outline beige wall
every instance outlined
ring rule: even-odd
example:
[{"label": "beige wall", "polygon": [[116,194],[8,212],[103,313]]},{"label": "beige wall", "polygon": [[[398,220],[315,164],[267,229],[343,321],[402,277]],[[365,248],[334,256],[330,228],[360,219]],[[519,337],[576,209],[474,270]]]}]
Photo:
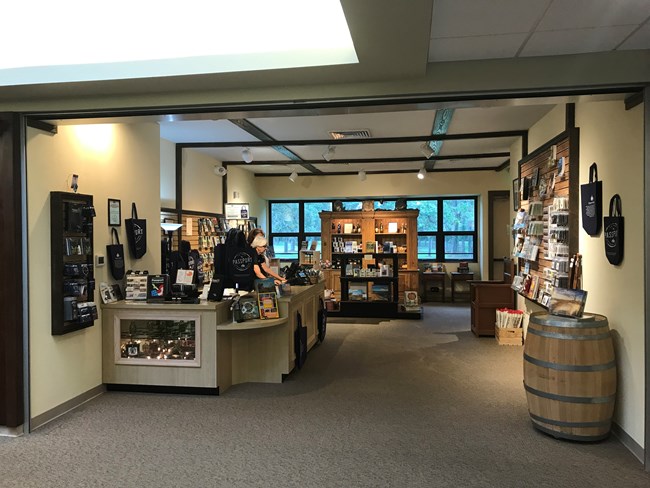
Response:
[{"label": "beige wall", "polygon": [[200,212],[221,213],[223,208],[222,199],[222,177],[215,174],[213,169],[216,165],[220,166],[222,164],[215,159],[200,152],[190,149],[183,149],[183,184],[182,186],[183,198],[182,206],[183,210]]},{"label": "beige wall", "polygon": [[[249,215],[252,217],[257,217],[258,226],[268,232],[267,217],[267,198],[260,194],[260,189],[263,187],[257,182],[261,179],[255,177],[252,172],[235,166],[228,167],[227,182],[227,203],[249,203]],[[235,199],[234,192],[238,193],[239,197]],[[280,180],[277,177],[275,185]]]},{"label": "beige wall", "polygon": [[589,179],[589,166],[595,161],[598,165],[598,177],[603,183],[603,214],[607,216],[609,200],[615,192],[621,196],[623,213],[625,220],[625,240],[624,259],[620,266],[610,265],[605,256],[603,232],[593,238],[580,229],[580,250],[583,256],[583,287],[588,291],[587,310],[607,316],[614,335],[618,369],[618,400],[615,415],[616,422],[640,445],[644,446],[644,354],[645,292],[642,268],[644,261],[644,194],[643,131],[643,104],[627,112],[622,102],[581,103],[576,109],[576,124],[580,129],[580,184],[586,183]]},{"label": "beige wall", "polygon": [[451,172],[429,173],[424,180],[417,180],[416,174],[368,175],[366,181],[360,182],[356,175],[344,176],[299,176],[294,184],[288,178],[268,177],[256,177],[260,196],[268,200],[279,199],[354,198],[393,197],[419,197],[452,195],[456,196],[471,195],[479,195],[479,262],[470,266],[477,274],[476,278],[488,276],[488,241],[482,238],[487,228],[488,222],[487,210],[488,206],[487,195],[490,190],[510,190],[511,182],[507,171],[478,171],[474,172]]},{"label": "beige wall", "polygon": [[[61,336],[51,336],[50,261],[50,220],[49,191],[69,191],[69,176],[74,173],[79,175],[79,193],[93,195],[97,215],[94,222],[94,245],[96,254],[105,254],[105,246],[111,241],[107,219],[107,198],[121,199],[122,221],[130,215],[131,202],[136,201],[139,216],[148,220],[149,233],[147,253],[143,258],[134,262],[127,253],[127,268],[156,270],[160,267],[159,222],[160,196],[160,141],[158,125],[153,124],[60,126],[57,136],[28,128],[27,143],[27,164],[29,291],[30,377],[31,417],[39,415],[97,386],[102,384],[101,357],[101,317],[92,327]],[[108,266],[96,268],[96,283],[110,281]],[[122,243],[127,247],[123,224],[118,230]],[[101,301],[97,290],[94,297],[97,303]]]},{"label": "beige wall", "polygon": [[[607,212],[609,199],[615,192],[621,195],[625,220],[625,258],[620,266],[611,266],[605,258],[603,236],[591,237],[579,228],[579,246],[583,259],[583,288],[589,292],[585,310],[607,316],[613,333],[616,351],[619,381],[614,421],[640,446],[644,446],[644,394],[645,388],[644,365],[644,298],[645,292],[643,275],[641,268],[644,261],[643,248],[644,209],[643,110],[641,105],[627,112],[622,101],[582,103],[576,105],[576,124],[580,130],[580,184],[587,182],[591,163],[597,161],[599,178],[603,181],[603,212]],[[565,129],[565,107],[562,103],[529,130],[529,153]],[[544,309],[518,295],[518,307],[530,313]],[[517,177],[517,165],[511,165],[511,178]],[[579,196],[570,203],[579,206]],[[513,145],[513,155],[519,149]]]}]

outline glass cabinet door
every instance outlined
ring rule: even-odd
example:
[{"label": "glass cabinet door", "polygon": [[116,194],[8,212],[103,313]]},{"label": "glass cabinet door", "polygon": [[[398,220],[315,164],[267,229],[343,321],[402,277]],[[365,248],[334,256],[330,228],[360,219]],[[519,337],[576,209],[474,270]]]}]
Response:
[{"label": "glass cabinet door", "polygon": [[125,364],[163,366],[200,366],[200,315],[179,317],[159,316],[133,316],[119,314],[115,318],[115,360],[116,364]]}]

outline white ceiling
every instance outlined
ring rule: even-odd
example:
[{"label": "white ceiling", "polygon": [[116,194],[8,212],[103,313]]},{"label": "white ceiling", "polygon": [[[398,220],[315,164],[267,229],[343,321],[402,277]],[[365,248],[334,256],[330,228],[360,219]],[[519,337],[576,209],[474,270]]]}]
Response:
[{"label": "white ceiling", "polygon": [[[457,61],[474,60],[478,64],[494,58],[525,58],[529,70],[536,57],[635,49],[650,49],[650,0],[411,0],[404,2],[389,0],[340,0],[359,59],[358,64],[299,69],[233,73],[221,75],[107,82],[34,86],[27,91],[20,87],[0,87],[0,101],[18,97],[37,97],[44,100],[69,97],[92,97],[100,93],[107,101],[111,96],[164,98],[165,94],[258,89],[281,87],[293,96],[292,88],[361,83],[361,87],[390,80],[420,80],[424,75],[443,73],[448,65],[458,66]],[[338,146],[333,164],[325,164],[322,155],[328,145],[296,145],[289,142],[300,140],[330,140],[329,131],[362,129],[370,132],[372,138],[426,136],[432,133],[436,110],[455,108],[447,134],[527,130],[557,104],[577,100],[564,96],[540,98],[529,97],[515,99],[473,100],[381,106],[329,105],[319,109],[304,108],[298,103],[292,108],[275,109],[262,103],[252,112],[243,108],[233,112],[156,115],[149,118],[160,123],[162,137],[176,143],[233,143],[232,147],[198,149],[219,161],[234,162],[257,174],[288,174],[295,169],[299,173],[320,172],[392,171],[417,170],[424,164],[419,142]],[[507,160],[505,156],[477,158],[471,155],[508,152],[516,137],[452,140],[443,142],[440,156],[466,155],[465,159],[439,160],[432,166],[437,170],[497,168]],[[242,164],[241,151],[247,144],[261,140],[232,122],[242,119],[274,140],[286,142],[284,146],[309,165],[297,163],[272,147],[250,147],[255,161],[249,165]],[[355,163],[354,159],[374,159],[379,158],[418,158],[407,162],[394,161]],[[586,97],[593,99],[622,99],[626,94]],[[463,63],[460,72],[472,76],[471,61]],[[55,123],[75,123],[71,118]],[[130,121],[144,120],[135,116]],[[295,101],[300,102],[299,90]]]},{"label": "white ceiling", "polygon": [[428,60],[432,62],[572,54],[634,49],[647,49],[650,45],[650,0],[435,0],[433,6]]},{"label": "white ceiling", "polygon": [[[650,0],[436,0],[432,2],[428,55],[428,62],[433,62],[515,57],[546,56],[639,48],[650,49]],[[373,138],[420,136],[431,135],[436,109],[405,110],[399,107],[392,111],[379,109],[375,112],[288,116],[242,117],[277,141],[331,139],[329,131],[367,129]],[[327,145],[285,145],[288,149],[321,172],[391,171],[418,170],[426,162],[420,150],[421,142],[353,145],[338,146],[333,160],[336,164],[321,164]],[[466,106],[455,109],[447,134],[526,130],[547,113],[557,101],[549,100],[544,103],[530,99],[494,106]],[[443,142],[439,156],[469,155],[465,159],[437,160],[433,167],[438,170],[497,168],[509,158],[503,156],[475,158],[470,155],[508,152],[516,137],[502,138],[453,140]],[[161,122],[162,137],[178,143],[201,142],[244,142],[254,140],[251,135],[227,120],[206,121]],[[281,153],[270,148],[252,147],[254,162],[267,161],[274,164],[254,164],[241,166],[258,174],[285,174],[294,170],[302,174],[311,173],[310,168],[294,162]],[[241,147],[196,149],[220,161],[241,162]],[[354,163],[355,159],[398,158],[419,156],[419,161]],[[349,23],[354,35],[355,21]]]}]

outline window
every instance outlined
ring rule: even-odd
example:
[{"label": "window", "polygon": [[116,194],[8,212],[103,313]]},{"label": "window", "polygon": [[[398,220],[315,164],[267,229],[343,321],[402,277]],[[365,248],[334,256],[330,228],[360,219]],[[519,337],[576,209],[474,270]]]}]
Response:
[{"label": "window", "polygon": [[293,202],[270,202],[270,222],[269,241],[274,250],[275,256],[283,260],[297,260],[300,247],[303,241],[316,241],[317,245],[316,250],[320,251],[321,241],[321,225],[319,211],[331,211],[332,206],[331,201],[312,201],[308,202],[300,201]]},{"label": "window", "polygon": [[418,259],[443,262],[464,261],[477,261],[477,197],[441,197],[435,198],[407,201],[408,209],[420,209],[418,220]]},{"label": "window", "polygon": [[[477,261],[477,197],[431,197],[433,198],[411,199],[407,200],[407,209],[419,209],[418,226],[418,260],[445,262],[466,261]],[[301,243],[315,241],[317,250],[321,251],[321,225],[319,212],[332,210],[332,201],[299,201],[283,202],[271,201],[270,206],[270,225],[269,239],[277,257],[286,260],[297,260]],[[379,199],[374,201],[374,209],[379,210],[395,210],[395,199]],[[362,210],[362,201],[357,200],[342,201],[344,210]]]}]

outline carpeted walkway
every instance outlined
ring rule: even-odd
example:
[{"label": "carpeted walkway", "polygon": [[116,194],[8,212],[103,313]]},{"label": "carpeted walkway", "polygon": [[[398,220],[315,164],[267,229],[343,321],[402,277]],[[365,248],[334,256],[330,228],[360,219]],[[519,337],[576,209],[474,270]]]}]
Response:
[{"label": "carpeted walkway", "polygon": [[498,346],[492,338],[476,339],[469,331],[469,311],[466,305],[427,307],[424,320],[383,322],[376,324],[330,323],[326,342],[311,351],[304,369],[289,376],[283,385],[240,384],[219,397],[107,393],[33,433],[18,439],[0,439],[0,487],[145,487],[176,486],[199,487],[513,487],[649,487],[650,476],[638,461],[614,438],[593,445],[560,441],[533,430],[528,416],[522,382],[522,347]]}]

